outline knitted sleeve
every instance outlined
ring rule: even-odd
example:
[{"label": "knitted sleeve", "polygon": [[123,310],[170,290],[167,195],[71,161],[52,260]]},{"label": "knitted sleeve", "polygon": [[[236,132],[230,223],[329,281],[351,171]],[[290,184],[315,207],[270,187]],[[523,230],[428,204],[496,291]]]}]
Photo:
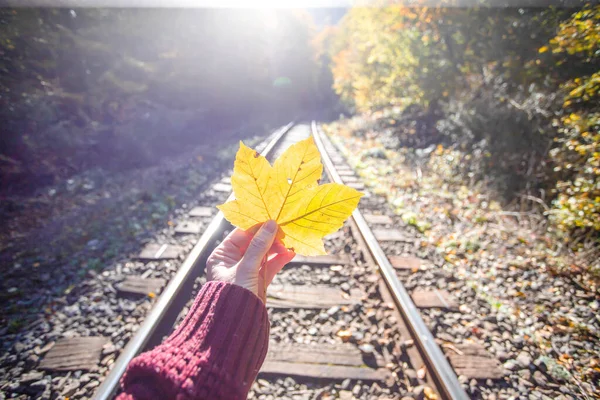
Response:
[{"label": "knitted sleeve", "polygon": [[200,291],[192,307],[182,323],[169,338],[155,348],[138,356],[131,361],[121,382],[123,391],[116,400],[183,399],[245,399],[252,383],[256,377],[267,353],[269,325],[266,307],[259,298],[249,291],[239,286],[227,283],[212,281],[205,284]]}]

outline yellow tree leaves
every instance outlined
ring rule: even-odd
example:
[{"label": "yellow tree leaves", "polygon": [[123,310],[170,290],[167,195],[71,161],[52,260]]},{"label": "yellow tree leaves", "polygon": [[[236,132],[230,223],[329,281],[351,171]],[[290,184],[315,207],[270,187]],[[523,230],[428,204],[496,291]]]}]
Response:
[{"label": "yellow tree leaves", "polygon": [[597,51],[600,40],[600,5],[585,7],[581,10],[574,13],[570,19],[560,24],[560,28],[556,36],[550,42],[553,53],[561,53],[566,52],[571,55],[578,54],[587,57],[587,61],[590,62],[598,55]]},{"label": "yellow tree leaves", "polygon": [[241,143],[234,165],[234,171],[231,179],[235,200],[217,206],[223,213],[226,219],[234,225],[246,230],[257,224],[271,219],[276,221],[279,226],[278,237],[287,248],[293,248],[296,253],[309,256],[326,254],[322,238],[338,230],[357,206],[362,193],[341,184],[331,183],[318,185],[323,170],[319,152],[311,137],[289,147],[271,166],[265,157]]}]

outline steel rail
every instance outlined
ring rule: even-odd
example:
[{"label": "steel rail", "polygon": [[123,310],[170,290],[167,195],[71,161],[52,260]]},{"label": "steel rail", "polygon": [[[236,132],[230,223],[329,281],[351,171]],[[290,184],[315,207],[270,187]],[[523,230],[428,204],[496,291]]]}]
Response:
[{"label": "steel rail", "polygon": [[[198,262],[212,250],[211,244],[215,242],[222,233],[226,225],[222,212],[219,212],[212,220],[175,275],[171,280],[138,330],[128,343],[116,361],[111,370],[97,390],[92,399],[97,400],[110,400],[118,388],[120,379],[132,359],[143,350],[165,316],[174,300],[181,291],[185,283],[196,276],[195,272]],[[267,156],[295,123],[291,122],[276,132],[262,151],[262,155]],[[232,193],[228,200],[234,198]]]},{"label": "steel rail", "polygon": [[[454,371],[426,325],[407,291],[398,278],[394,269],[358,208],[353,212],[352,217],[379,268],[407,326],[413,335],[421,354],[428,366],[428,370],[433,376],[441,395],[446,399],[469,400],[468,396],[462,387]],[[322,137],[323,133],[319,129],[315,121],[312,121],[311,126],[316,145],[319,149],[327,173],[332,182],[339,183],[343,182],[326,150]]]}]

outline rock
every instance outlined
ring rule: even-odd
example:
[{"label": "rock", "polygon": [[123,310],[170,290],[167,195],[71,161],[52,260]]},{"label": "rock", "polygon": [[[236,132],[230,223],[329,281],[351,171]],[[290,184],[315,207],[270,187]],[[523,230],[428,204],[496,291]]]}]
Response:
[{"label": "rock", "polygon": [[387,157],[383,149],[379,148],[373,148],[363,151],[363,157],[370,158],[387,159]]},{"label": "rock", "polygon": [[356,397],[359,397],[362,391],[362,386],[360,384],[356,384],[353,388],[352,390],[352,394]]},{"label": "rock", "polygon": [[380,392],[381,391],[381,387],[376,383],[378,382],[373,382],[369,390],[370,395],[371,394],[375,394]]},{"label": "rock", "polygon": [[487,321],[484,321],[483,323],[483,327],[486,331],[491,332],[495,330],[496,326],[496,325]]},{"label": "rock", "polygon": [[591,393],[595,390],[589,382],[581,382],[580,385],[583,390],[589,392],[587,393]]},{"label": "rock", "polygon": [[414,386],[418,384],[418,379],[417,372],[413,369],[409,368],[404,371],[404,373],[405,377],[409,380],[410,384]]},{"label": "rock", "polygon": [[546,377],[543,373],[539,371],[535,371],[533,375],[533,380],[537,385],[542,387],[546,386],[548,382]]},{"label": "rock", "polygon": [[341,389],[346,390],[350,389],[351,384],[351,380],[350,379],[345,379],[342,383],[341,385]]},{"label": "rock", "polygon": [[339,399],[342,400],[352,400],[354,399],[353,392],[345,390],[341,390],[338,394],[339,394]]},{"label": "rock", "polygon": [[530,380],[531,378],[531,372],[527,369],[522,369],[524,370],[520,370],[518,374],[519,374],[520,377],[526,380]]},{"label": "rock", "polygon": [[327,314],[330,316],[333,316],[339,312],[340,308],[339,306],[334,306],[327,310]]},{"label": "rock", "polygon": [[519,385],[520,386],[522,386],[526,388],[530,388],[534,386],[531,382],[525,379],[521,378],[518,379]]},{"label": "rock", "polygon": [[318,332],[318,328],[317,328],[313,326],[314,327],[309,328],[308,333],[310,335],[315,336]]},{"label": "rock", "polygon": [[361,350],[361,352],[367,354],[371,354],[373,353],[375,349],[373,345],[366,343],[359,346],[359,350]]},{"label": "rock", "polygon": [[14,348],[15,352],[20,353],[26,350],[27,346],[24,344],[20,342],[16,342],[14,345]]},{"label": "rock", "polygon": [[105,356],[115,353],[117,350],[116,346],[112,343],[109,343],[104,346],[102,351],[102,355]]},{"label": "rock", "polygon": [[547,372],[548,371],[548,367],[544,357],[540,357],[535,360],[534,364],[539,370],[543,372]]},{"label": "rock", "polygon": [[509,355],[507,352],[503,351],[498,351],[496,354],[499,361],[504,362],[509,359]]},{"label": "rock", "polygon": [[532,359],[528,352],[524,351],[520,352],[516,359],[516,360],[522,367],[527,368],[531,365],[532,361]]},{"label": "rock", "polygon": [[99,386],[100,384],[101,383],[97,380],[93,380],[84,387],[87,389],[93,389]]},{"label": "rock", "polygon": [[412,392],[416,400],[421,400],[425,399],[425,387],[424,385],[420,385],[413,388]]},{"label": "rock", "polygon": [[517,370],[519,368],[519,364],[514,360],[509,360],[504,363],[504,368],[505,368],[511,371]]},{"label": "rock", "polygon": [[356,332],[352,332],[351,339],[355,342],[361,342],[364,338],[364,334],[360,331],[354,331]]},{"label": "rock", "polygon": [[40,355],[41,355],[47,352],[54,347],[54,346],[56,342],[55,341],[51,341],[45,345],[40,349],[39,350],[37,354]]},{"label": "rock", "polygon": [[45,380],[38,380],[38,381],[31,383],[27,386],[33,391],[38,392],[45,391],[48,385],[48,382]]},{"label": "rock", "polygon": [[36,381],[43,379],[44,375],[42,372],[33,371],[28,373],[21,376],[20,381],[21,384],[24,384]]},{"label": "rock", "polygon": [[375,310],[370,310],[367,314],[367,318],[373,323],[377,323],[377,315]]},{"label": "rock", "polygon": [[496,324],[498,320],[497,316],[493,314],[489,314],[484,317],[484,320]]},{"label": "rock", "polygon": [[86,245],[88,248],[92,249],[96,249],[100,243],[101,242],[97,239],[93,239],[89,241],[88,241]]},{"label": "rock", "polygon": [[288,388],[293,388],[295,386],[295,382],[292,378],[288,377],[284,379],[284,386]]},{"label": "rock", "polygon": [[79,386],[80,385],[76,382],[72,382],[72,383],[66,385],[61,392],[61,395],[65,397],[69,397],[73,396],[75,392],[76,392]]}]

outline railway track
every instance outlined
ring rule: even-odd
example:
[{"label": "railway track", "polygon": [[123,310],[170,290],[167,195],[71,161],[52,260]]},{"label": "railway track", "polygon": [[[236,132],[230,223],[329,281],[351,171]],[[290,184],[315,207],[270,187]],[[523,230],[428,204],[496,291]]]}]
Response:
[{"label": "railway track", "polygon": [[[496,361],[480,349],[472,346],[457,347],[435,338],[430,331],[431,319],[423,321],[422,310],[454,310],[457,303],[442,290],[416,288],[409,294],[402,283],[410,274],[422,271],[423,261],[407,255],[391,254],[386,244],[399,242],[410,243],[410,235],[394,227],[393,219],[381,211],[381,200],[372,194],[367,194],[344,228],[325,240],[329,256],[310,258],[298,257],[278,275],[269,289],[267,305],[271,323],[271,342],[267,359],[248,398],[267,399],[361,399],[430,398],[467,399],[468,378],[489,382],[502,376]],[[195,243],[166,286],[150,273],[127,278],[119,283],[118,290],[122,293],[160,295],[134,335],[130,338],[118,357],[107,362],[110,371],[95,391],[94,399],[111,399],[118,390],[119,380],[131,359],[137,354],[158,344],[173,328],[186,312],[197,290],[205,281],[203,270],[206,259],[216,244],[232,228],[213,207],[197,207],[182,215],[174,233],[189,236]],[[288,125],[275,132],[261,151],[271,161],[292,144],[313,134],[322,155],[327,180],[346,184],[362,190],[364,185],[314,122],[310,125]],[[92,361],[74,349],[99,348],[98,354],[107,354],[106,340],[89,338],[87,342],[58,342],[42,359],[45,369],[71,370],[63,354],[70,354],[73,364],[97,362],[99,355]],[[138,257],[146,263],[165,265],[183,251],[168,242],[148,244]],[[209,198],[215,204],[225,201],[231,189],[228,178],[212,186]]]}]

